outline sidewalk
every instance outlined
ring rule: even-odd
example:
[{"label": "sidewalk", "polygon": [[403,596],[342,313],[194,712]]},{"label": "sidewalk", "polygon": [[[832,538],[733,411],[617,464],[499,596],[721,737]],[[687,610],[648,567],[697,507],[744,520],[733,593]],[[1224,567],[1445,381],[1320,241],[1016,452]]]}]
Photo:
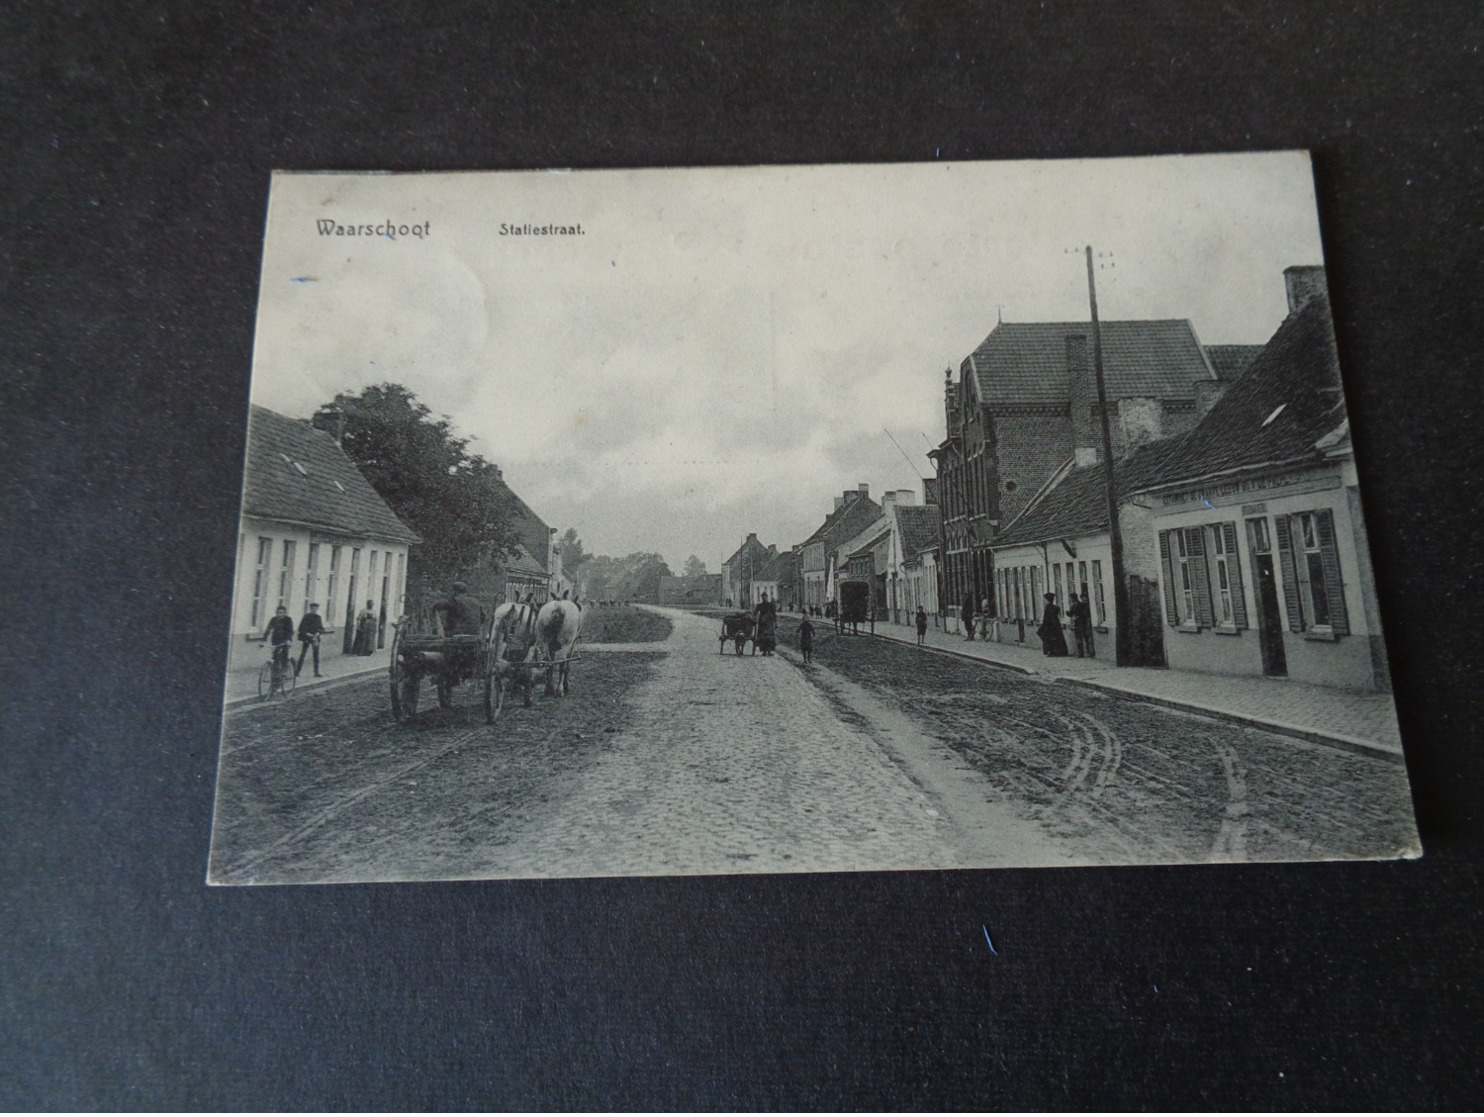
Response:
[{"label": "sidewalk", "polygon": [[[321,678],[314,678],[312,654],[305,659],[303,673],[296,681],[295,695],[311,690],[323,689],[348,680],[357,680],[374,675],[386,678],[390,662],[390,642],[387,647],[380,649],[370,656],[321,653]],[[266,662],[268,653],[265,647],[261,656],[244,665],[227,671],[225,707],[258,701],[258,676],[262,663]],[[292,650],[293,661],[297,661],[299,645],[296,640]]]},{"label": "sidewalk", "polygon": [[[1098,645],[1099,658],[1049,658],[1041,654],[1039,640],[1028,631],[1025,645],[965,640],[963,636],[929,628],[924,642],[934,649],[1044,678],[1137,697],[1152,702],[1375,755],[1401,759],[1402,747],[1393,699],[1390,694],[1339,689],[1273,678],[1191,673],[1157,668],[1115,667],[1112,646]],[[916,633],[912,626],[877,622],[874,635],[915,645]]]}]

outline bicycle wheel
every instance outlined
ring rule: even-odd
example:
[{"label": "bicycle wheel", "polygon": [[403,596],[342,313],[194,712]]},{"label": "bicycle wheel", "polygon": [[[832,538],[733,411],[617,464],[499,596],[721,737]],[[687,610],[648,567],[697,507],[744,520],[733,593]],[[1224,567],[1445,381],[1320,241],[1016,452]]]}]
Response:
[{"label": "bicycle wheel", "polygon": [[264,663],[260,669],[258,676],[258,695],[261,700],[265,700],[270,696],[272,687],[272,663]]}]

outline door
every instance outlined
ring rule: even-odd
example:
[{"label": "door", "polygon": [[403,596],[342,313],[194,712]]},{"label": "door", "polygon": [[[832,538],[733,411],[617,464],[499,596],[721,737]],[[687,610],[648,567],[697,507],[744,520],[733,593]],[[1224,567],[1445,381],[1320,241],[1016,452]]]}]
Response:
[{"label": "door", "polygon": [[1264,676],[1286,676],[1287,672],[1273,556],[1270,552],[1253,555],[1258,614],[1259,640]]}]

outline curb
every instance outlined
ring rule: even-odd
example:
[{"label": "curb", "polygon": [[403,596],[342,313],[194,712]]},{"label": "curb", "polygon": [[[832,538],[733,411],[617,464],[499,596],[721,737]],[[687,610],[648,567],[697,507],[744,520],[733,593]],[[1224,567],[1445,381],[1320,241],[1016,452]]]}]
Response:
[{"label": "curb", "polygon": [[[370,668],[353,673],[296,684],[294,694],[309,693],[332,689],[342,685],[363,681],[374,675],[384,675],[388,669],[384,666]],[[263,701],[255,694],[224,700],[223,709],[231,709],[241,706],[258,704]]]},{"label": "curb", "polygon": [[[1403,763],[1405,759],[1403,751],[1398,747],[1334,732],[1263,718],[1249,714],[1201,705],[1183,700],[1154,695],[1109,683],[1040,672],[1033,669],[924,644],[927,650],[990,666],[1095,690],[1129,699],[1214,718],[1319,744],[1334,746],[1358,755]],[[898,637],[882,633],[871,636],[909,646],[917,645]]]},{"label": "curb", "polygon": [[[929,644],[919,645],[924,651],[953,657],[967,661],[1028,676],[1036,676],[1042,673],[1030,668],[1008,662],[985,658],[951,648],[945,648]],[[919,647],[915,642],[884,633],[867,633],[862,635],[874,639],[882,639],[912,647]]]},{"label": "curb", "polygon": [[1405,758],[1401,749],[1378,742],[1223,709],[1203,706],[1183,700],[1151,695],[1112,684],[1057,675],[1058,681],[1123,697],[1223,720],[1320,744],[1335,746],[1356,754],[1403,763]]}]

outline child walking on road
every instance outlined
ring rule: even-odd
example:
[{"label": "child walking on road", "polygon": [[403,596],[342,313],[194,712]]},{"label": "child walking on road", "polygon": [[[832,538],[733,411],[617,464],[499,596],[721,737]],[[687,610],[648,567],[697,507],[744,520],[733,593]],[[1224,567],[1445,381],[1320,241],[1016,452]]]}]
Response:
[{"label": "child walking on road", "polygon": [[806,615],[801,621],[798,632],[800,652],[805,663],[811,663],[814,627]]}]

